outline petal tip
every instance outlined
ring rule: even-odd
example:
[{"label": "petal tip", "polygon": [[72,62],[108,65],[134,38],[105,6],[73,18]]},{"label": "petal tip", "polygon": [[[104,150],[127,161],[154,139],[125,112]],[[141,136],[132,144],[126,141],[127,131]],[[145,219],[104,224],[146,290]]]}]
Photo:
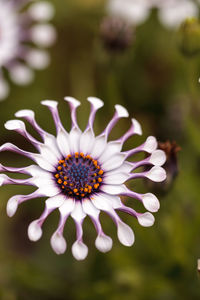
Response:
[{"label": "petal tip", "polygon": [[131,122],[132,120],[132,122],[134,133],[138,135],[142,135],[142,129],[140,124],[136,119],[132,118]]},{"label": "petal tip", "polygon": [[67,244],[63,236],[60,234],[56,232],[52,235],[52,236],[50,241],[52,249],[53,249],[55,253],[59,255],[64,253],[66,251],[67,245]]},{"label": "petal tip", "polygon": [[42,234],[42,230],[40,224],[39,226],[38,220],[33,221],[29,226],[28,229],[28,236],[31,241],[37,241],[41,238]]},{"label": "petal tip", "polygon": [[56,108],[58,104],[58,102],[53,100],[45,100],[41,101],[41,104],[48,107]]},{"label": "petal tip", "polygon": [[95,245],[97,249],[101,252],[105,253],[111,250],[113,243],[111,238],[105,235],[101,235],[97,236],[97,237],[95,241]]},{"label": "petal tip", "polygon": [[7,214],[10,218],[11,217],[16,213],[18,206],[18,201],[16,197],[13,197],[8,200],[6,211],[7,209]]},{"label": "petal tip", "polygon": [[129,115],[129,114],[126,108],[121,105],[117,104],[116,106],[115,104],[115,108],[117,113],[119,117],[128,117]]},{"label": "petal tip", "polygon": [[72,253],[75,259],[78,260],[83,260],[87,257],[88,253],[88,247],[81,241],[76,241],[72,246]]},{"label": "petal tip", "polygon": [[19,120],[8,120],[4,125],[4,127],[8,130],[13,130],[24,129],[25,126],[23,122]]},{"label": "petal tip", "polygon": [[159,200],[157,198],[154,194],[150,193],[147,193],[142,195],[142,201],[144,206],[148,211],[153,212],[157,212],[159,210],[160,206]]},{"label": "petal tip", "polygon": [[164,151],[162,150],[154,150],[156,151],[152,152],[150,159],[150,162],[154,165],[156,166],[160,166],[164,165],[165,161],[166,163],[166,155]]},{"label": "petal tip", "polygon": [[20,110],[15,113],[15,117],[20,117],[18,118],[25,117],[29,117],[33,118],[35,114],[34,113],[32,110],[24,109],[25,110]]},{"label": "petal tip", "polygon": [[74,106],[72,107],[78,108],[76,107],[80,106],[81,102],[80,104],[80,101],[79,101],[73,97],[69,96],[65,97],[64,96],[64,100],[71,104],[72,105]]},{"label": "petal tip", "polygon": [[104,106],[104,102],[100,99],[96,97],[88,97],[87,100],[97,109],[98,109]]}]

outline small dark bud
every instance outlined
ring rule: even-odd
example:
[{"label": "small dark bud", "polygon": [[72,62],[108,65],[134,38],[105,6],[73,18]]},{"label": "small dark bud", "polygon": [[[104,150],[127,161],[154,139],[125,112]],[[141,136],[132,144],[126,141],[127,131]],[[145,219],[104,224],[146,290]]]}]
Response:
[{"label": "small dark bud", "polygon": [[175,179],[177,176],[179,171],[178,166],[178,162],[177,153],[182,149],[177,144],[175,141],[171,142],[169,141],[167,141],[164,143],[159,142],[158,144],[158,148],[164,151],[166,155],[166,161],[163,167],[166,171],[167,175],[167,179],[162,183],[164,190],[168,190],[172,185],[173,184]]},{"label": "small dark bud", "polygon": [[132,44],[133,40],[133,35],[134,31],[132,26],[131,26],[121,19],[117,17],[107,17],[102,20],[102,22],[100,26],[100,35],[102,39],[105,48],[110,52],[122,52],[124,51]]},{"label": "small dark bud", "polygon": [[190,18],[183,22],[181,26],[179,31],[180,41],[180,49],[185,56],[192,56],[196,55],[200,53],[200,21],[194,18]]}]

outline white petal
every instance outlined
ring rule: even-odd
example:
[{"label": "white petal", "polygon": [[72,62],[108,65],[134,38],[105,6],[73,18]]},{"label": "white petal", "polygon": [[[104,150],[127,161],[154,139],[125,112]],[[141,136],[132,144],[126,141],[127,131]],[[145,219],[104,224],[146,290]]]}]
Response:
[{"label": "white petal", "polygon": [[70,148],[71,154],[76,153],[74,152],[79,152],[80,148],[80,142],[81,132],[78,128],[74,127],[70,132],[69,136]]},{"label": "white petal", "polygon": [[84,212],[82,208],[82,204],[78,201],[76,203],[75,201],[75,206],[73,212],[72,210],[71,216],[74,220],[79,221],[85,218],[86,214]]},{"label": "white petal", "polygon": [[42,47],[46,47],[50,46],[55,43],[56,37],[56,32],[53,26],[49,24],[39,24],[41,25],[36,25],[32,26],[31,31],[31,33],[32,41],[38,45]]},{"label": "white petal", "polygon": [[88,251],[88,247],[81,241],[77,241],[73,244],[72,249],[72,253],[75,258],[75,259],[79,260],[83,260],[87,257]]},{"label": "white petal", "polygon": [[12,81],[19,85],[24,85],[28,84],[33,80],[34,76],[33,71],[28,67],[22,64],[18,64],[14,66],[13,66],[10,71],[10,74]]},{"label": "white petal", "polygon": [[149,153],[151,153],[156,150],[157,146],[157,141],[155,137],[151,136],[149,136],[146,141],[143,147],[143,150]]},{"label": "white petal", "polygon": [[100,166],[104,169],[102,170],[108,171],[112,170],[121,166],[124,161],[125,157],[125,154],[121,153],[119,154],[115,154],[109,159]]},{"label": "white petal", "polygon": [[39,166],[43,169],[50,172],[54,172],[55,171],[55,167],[47,160],[41,155],[39,154],[35,154],[33,155],[34,159]]},{"label": "white petal", "polygon": [[106,146],[106,139],[105,135],[101,135],[103,136],[98,136],[95,140],[92,151],[91,152],[91,156],[96,159],[101,155],[104,150]]},{"label": "white petal", "polygon": [[154,166],[146,175],[146,177],[152,180],[153,181],[157,182],[161,182],[165,180],[166,178],[166,173],[164,169],[162,167]]},{"label": "white petal", "polygon": [[142,129],[140,124],[136,119],[132,118],[131,120],[133,125],[134,133],[134,134],[141,135],[142,135]]},{"label": "white petal", "polygon": [[41,104],[46,106],[49,107],[56,108],[58,106],[58,102],[54,100],[44,100],[40,102],[42,103]]},{"label": "white petal", "polygon": [[58,195],[57,195],[53,197],[49,198],[45,201],[46,203],[47,208],[49,209],[53,208],[57,208],[61,206],[64,202],[66,198],[65,195],[61,194],[60,194]]},{"label": "white petal", "polygon": [[54,14],[54,9],[52,5],[49,2],[45,1],[40,1],[42,2],[35,3],[31,5],[28,11],[32,18],[37,21],[48,21],[53,18]]},{"label": "white petal", "polygon": [[[55,152],[51,150],[53,149],[46,145],[40,145],[39,147],[41,156],[46,160],[53,166],[56,166],[58,163],[58,157],[53,153]],[[61,158],[60,156],[59,158]],[[53,148],[53,145],[52,146]]]},{"label": "white petal", "polygon": [[149,160],[153,165],[158,166],[162,166],[166,161],[166,155],[164,151],[160,150],[155,150],[154,153],[153,151]]},{"label": "white petal", "polygon": [[50,242],[52,247],[56,254],[62,254],[66,251],[67,245],[67,244],[63,236],[57,232],[55,232],[52,236]]},{"label": "white petal", "polygon": [[47,171],[46,171],[39,166],[37,165],[31,165],[27,167],[26,168],[27,172],[34,177],[38,177],[36,176],[42,177],[47,176],[49,179],[49,175],[51,179],[52,177],[51,173],[50,173]]},{"label": "white petal", "polygon": [[171,28],[179,26],[186,18],[198,17],[198,8],[196,4],[194,2],[185,0],[182,1],[174,1],[171,5],[167,5],[163,7],[160,8],[159,13],[159,17],[161,22],[167,27]]},{"label": "white petal", "polygon": [[85,214],[93,217],[96,219],[99,215],[99,210],[92,204],[91,200],[88,199],[84,199],[82,202],[82,207]]},{"label": "white petal", "polygon": [[117,209],[121,207],[122,207],[122,203],[120,197],[115,195],[105,194],[106,193],[101,193],[104,198],[106,198],[107,202],[108,200],[113,209]]},{"label": "white petal", "polygon": [[142,198],[143,203],[145,208],[151,212],[157,212],[159,210],[160,206],[160,204],[157,198],[154,194],[150,193],[147,193],[141,196]]},{"label": "white petal", "polygon": [[94,109],[98,109],[101,108],[104,104],[104,103],[101,99],[94,97],[88,97],[87,100],[92,104],[94,104],[92,105],[96,108]]},{"label": "white petal", "polygon": [[38,220],[33,221],[29,226],[28,229],[28,236],[31,241],[36,241],[40,239],[42,235],[42,230],[39,224],[38,225]]},{"label": "white petal", "polygon": [[104,253],[105,253],[111,250],[112,246],[113,243],[111,238],[107,236],[102,234],[103,235],[98,235],[95,241],[95,245],[98,250]]},{"label": "white petal", "polygon": [[[46,186],[47,187],[49,185],[55,185],[58,189],[58,187],[55,183],[54,179],[52,178],[52,174],[48,172],[46,172],[48,174],[45,174],[45,172],[43,172],[42,173],[32,178],[30,178],[30,182],[34,184],[35,186],[40,187],[42,188]],[[44,174],[46,175],[43,175]]]},{"label": "white petal", "polygon": [[92,148],[95,140],[93,132],[92,131],[90,127],[88,130],[81,134],[80,141],[80,152],[84,152],[82,153],[87,154],[91,153]]},{"label": "white petal", "polygon": [[91,200],[95,207],[98,209],[105,211],[112,211],[112,207],[109,201],[108,199],[107,201],[105,194],[101,193],[97,193],[99,194],[93,195],[91,196]]},{"label": "white petal", "polygon": [[106,173],[104,178],[103,181],[106,184],[111,184],[115,185],[122,184],[128,180],[130,176],[129,175],[124,173],[120,173],[108,174]]},{"label": "white petal", "polygon": [[7,214],[10,218],[11,217],[15,214],[18,207],[18,199],[14,196],[10,198],[7,203],[7,209],[6,207],[7,213]]},{"label": "white petal", "polygon": [[19,130],[17,129],[23,130],[25,129],[25,125],[24,122],[23,122],[19,120],[11,120],[7,121],[4,125],[7,130]]},{"label": "white petal", "polygon": [[52,135],[48,133],[44,134],[44,144],[50,148],[51,150],[56,156],[58,160],[59,161],[61,157],[61,153],[58,146],[55,136]]},{"label": "white petal", "polygon": [[105,162],[111,157],[115,154],[117,154],[121,151],[122,145],[120,142],[115,142],[115,141],[113,142],[109,142],[104,150],[102,154],[99,158],[100,159],[98,159],[101,164],[103,164]]},{"label": "white petal", "polygon": [[108,194],[115,195],[123,194],[123,193],[127,192],[127,189],[125,185],[109,185],[105,184],[107,185],[102,185],[101,187],[101,191],[102,191]]},{"label": "white petal", "polygon": [[26,60],[30,67],[35,69],[40,70],[44,69],[49,65],[50,61],[50,57],[48,53],[48,52],[41,50],[33,49],[28,52],[26,56]]},{"label": "white petal", "polygon": [[129,115],[128,111],[123,106],[119,105],[115,105],[115,108],[117,113],[120,118],[124,117],[128,117]]},{"label": "white petal", "polygon": [[125,161],[124,161],[122,165],[120,167],[110,171],[106,172],[106,175],[122,173],[128,174],[132,171],[133,167],[132,163]]},{"label": "white petal", "polygon": [[65,200],[63,204],[59,207],[59,212],[60,210],[61,215],[65,216],[69,214],[73,211],[75,204],[75,203],[74,199],[70,198],[69,198]]},{"label": "white petal", "polygon": [[46,195],[48,197],[52,197],[58,195],[60,193],[60,189],[57,187],[56,187],[55,183],[54,185],[46,184],[48,185],[40,186],[38,189],[38,193],[44,195]]},{"label": "white petal", "polygon": [[134,234],[131,228],[126,224],[121,221],[119,221],[117,226],[117,230],[118,238],[123,245],[128,246],[132,246],[134,242],[135,239]]},{"label": "white petal", "polygon": [[8,96],[9,92],[9,87],[6,81],[2,79],[0,79],[0,101],[4,99]]},{"label": "white petal", "polygon": [[155,219],[153,215],[151,213],[147,212],[143,214],[142,214],[137,217],[138,219],[139,224],[145,227],[149,227],[153,225],[155,221]]},{"label": "white petal", "polygon": [[73,105],[73,107],[78,108],[76,107],[80,106],[81,102],[80,104],[80,101],[79,101],[73,97],[67,96],[68,97],[64,97],[64,101],[65,100]]},{"label": "white petal", "polygon": [[34,111],[26,109],[22,110],[20,110],[15,113],[15,117],[20,117],[18,118],[25,117],[30,117],[31,119],[34,118],[35,114]]},{"label": "white petal", "polygon": [[69,137],[67,133],[67,132],[62,129],[60,129],[57,135],[57,143],[60,150],[63,156],[66,156],[70,154],[70,152]]}]

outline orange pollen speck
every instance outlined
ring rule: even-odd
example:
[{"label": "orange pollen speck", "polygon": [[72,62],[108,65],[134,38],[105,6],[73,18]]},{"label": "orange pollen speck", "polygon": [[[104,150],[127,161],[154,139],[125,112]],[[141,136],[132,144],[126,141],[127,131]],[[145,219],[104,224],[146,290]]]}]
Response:
[{"label": "orange pollen speck", "polygon": [[63,169],[61,168],[63,167],[59,166],[57,168],[59,171]]},{"label": "orange pollen speck", "polygon": [[57,182],[60,184],[62,183],[62,180],[60,179],[59,178]]},{"label": "orange pollen speck", "polygon": [[84,191],[85,193],[88,192],[88,188],[84,188]]},{"label": "orange pollen speck", "polygon": [[95,190],[96,189],[100,186],[99,185],[98,183],[94,185]]},{"label": "orange pollen speck", "polygon": [[64,181],[63,184],[66,185],[67,185],[67,181]]},{"label": "orange pollen speck", "polygon": [[100,175],[103,175],[104,171],[103,173],[103,170],[101,170],[97,173]]},{"label": "orange pollen speck", "polygon": [[102,182],[102,178],[98,178],[98,182]]},{"label": "orange pollen speck", "polygon": [[55,178],[59,178],[59,174],[55,174]]},{"label": "orange pollen speck", "polygon": [[78,192],[78,189],[75,189],[73,190],[75,194],[76,193]]}]

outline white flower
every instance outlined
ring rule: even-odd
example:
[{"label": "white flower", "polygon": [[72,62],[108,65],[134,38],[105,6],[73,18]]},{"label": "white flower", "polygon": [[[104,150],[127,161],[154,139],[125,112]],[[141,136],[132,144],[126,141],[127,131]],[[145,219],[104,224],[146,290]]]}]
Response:
[{"label": "white flower", "polygon": [[[4,174],[0,174],[0,185],[10,184],[31,185],[38,187],[36,191],[27,195],[16,195],[10,198],[7,204],[7,213],[10,217],[14,215],[20,203],[34,198],[46,196],[45,208],[41,216],[30,224],[28,230],[28,236],[33,241],[37,241],[42,235],[42,225],[48,216],[53,210],[58,209],[60,214],[60,220],[58,226],[51,239],[51,246],[58,255],[65,252],[67,244],[63,235],[63,230],[67,219],[70,215],[75,222],[77,238],[72,247],[72,253],[76,259],[81,260],[87,256],[88,249],[83,240],[83,232],[82,225],[86,216],[90,217],[97,231],[97,236],[95,244],[99,251],[106,252],[112,248],[112,239],[104,233],[99,218],[100,211],[105,211],[112,219],[117,227],[117,234],[120,242],[126,246],[131,246],[134,242],[134,234],[131,228],[122,221],[116,211],[122,211],[135,217],[141,226],[151,226],[154,222],[154,217],[150,212],[156,212],[159,208],[159,201],[152,193],[140,194],[129,190],[124,183],[129,180],[137,178],[148,178],[157,182],[165,180],[166,174],[162,166],[165,162],[165,153],[157,148],[157,142],[154,136],[149,136],[143,144],[128,151],[122,151],[123,145],[130,136],[143,134],[141,127],[137,120],[132,119],[130,129],[116,141],[108,141],[109,134],[119,119],[129,117],[126,109],[120,105],[116,105],[114,115],[103,132],[96,137],[92,128],[97,110],[103,106],[103,102],[99,99],[94,97],[87,98],[91,105],[91,110],[86,129],[82,132],[77,123],[76,111],[81,102],[71,97],[64,98],[69,104],[71,112],[72,126],[68,133],[65,129],[60,120],[56,101],[46,100],[41,102],[51,111],[57,132],[56,136],[46,132],[36,122],[33,110],[20,110],[14,116],[27,120],[42,138],[43,142],[37,140],[27,132],[24,122],[16,119],[5,122],[6,129],[16,131],[27,139],[36,148],[37,154],[25,151],[10,143],[2,144],[0,151],[12,151],[32,159],[36,164],[25,167],[17,168],[0,165],[0,172],[10,172],[31,175],[26,179],[14,179]],[[134,198],[141,202],[149,212],[139,213],[121,202],[120,196],[126,196]],[[150,154],[145,159],[135,162],[129,162],[128,158],[139,152],[145,152]],[[134,172],[140,167],[146,165],[150,166],[149,171]]]},{"label": "white flower", "polygon": [[[56,34],[53,26],[47,23],[54,15],[54,10],[51,4],[45,1],[39,1],[30,5],[25,9],[21,10],[28,1],[21,0],[17,1],[0,0],[0,100],[6,98],[9,93],[9,86],[4,78],[3,69],[7,69],[12,81],[20,85],[25,85],[29,83],[33,80],[34,74],[31,68],[38,69],[42,69],[47,67],[50,61],[49,54],[42,48],[51,46],[55,41]],[[34,46],[30,46],[30,42],[34,44]]]},{"label": "white flower", "polygon": [[197,4],[190,0],[108,0],[108,3],[107,7],[109,14],[118,16],[125,19],[126,21],[136,25],[143,23],[148,18],[152,8],[158,8],[158,15],[161,23],[167,27],[171,28],[179,26],[186,18],[191,17],[197,17],[198,15],[199,9]]}]

